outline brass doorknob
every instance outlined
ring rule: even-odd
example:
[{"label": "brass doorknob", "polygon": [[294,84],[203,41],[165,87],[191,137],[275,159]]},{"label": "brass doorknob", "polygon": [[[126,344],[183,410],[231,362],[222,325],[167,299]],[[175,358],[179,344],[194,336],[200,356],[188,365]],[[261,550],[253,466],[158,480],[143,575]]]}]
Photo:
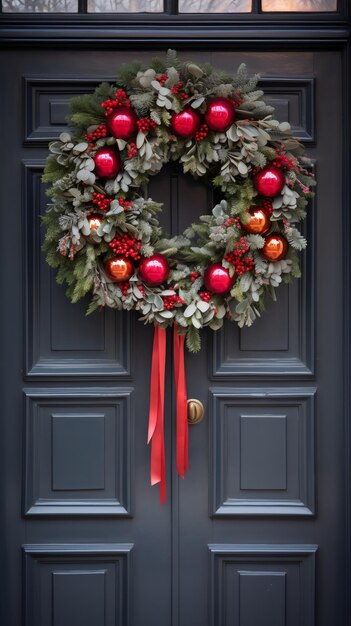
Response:
[{"label": "brass doorknob", "polygon": [[188,413],[188,423],[194,425],[202,421],[204,416],[205,410],[202,402],[197,399],[190,399],[187,401]]}]

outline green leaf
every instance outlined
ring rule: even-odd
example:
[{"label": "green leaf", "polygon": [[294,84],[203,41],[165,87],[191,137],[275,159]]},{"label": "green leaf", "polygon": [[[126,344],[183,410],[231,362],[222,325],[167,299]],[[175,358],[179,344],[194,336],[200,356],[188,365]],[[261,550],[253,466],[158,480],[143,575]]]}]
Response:
[{"label": "green leaf", "polygon": [[164,310],[160,312],[160,314],[163,318],[167,319],[171,319],[173,316],[173,315],[172,311],[168,310]]},{"label": "green leaf", "polygon": [[192,303],[188,305],[184,312],[184,317],[186,318],[190,318],[195,313],[196,309],[196,305],[193,301]]},{"label": "green leaf", "polygon": [[219,319],[215,317],[215,318],[212,319],[209,325],[212,330],[216,331],[223,327],[223,319]]},{"label": "green leaf", "polygon": [[204,97],[199,97],[191,102],[191,107],[195,109],[201,106],[205,99]]},{"label": "green leaf", "polygon": [[236,126],[234,123],[227,131],[227,136],[231,141],[236,142],[238,141],[238,136]]},{"label": "green leaf", "polygon": [[204,74],[203,70],[198,66],[197,65],[192,63],[188,63],[186,67],[186,68],[191,75],[197,80],[201,78]]},{"label": "green leaf", "polygon": [[286,132],[291,130],[291,127],[289,123],[287,122],[283,122],[279,124],[279,128],[281,132]]},{"label": "green leaf", "polygon": [[190,326],[188,329],[186,336],[186,344],[188,349],[191,353],[195,353],[201,350],[201,339],[200,335],[199,330],[194,327],[195,326]]},{"label": "green leaf", "polygon": [[257,234],[250,234],[245,236],[245,238],[250,247],[251,250],[254,250],[263,248],[265,243],[265,239],[261,236]]},{"label": "green leaf", "polygon": [[196,305],[199,310],[203,313],[205,313],[210,307],[209,303],[203,300],[199,300]]},{"label": "green leaf", "polygon": [[247,299],[246,298],[236,305],[236,309],[235,309],[238,314],[240,314],[244,313],[247,309],[249,305],[249,303]]},{"label": "green leaf", "polygon": [[94,312],[98,307],[99,309],[99,305],[96,299],[94,297],[90,302],[86,311],[86,314],[87,316]]},{"label": "green leaf", "polygon": [[89,147],[88,144],[89,143],[83,142],[76,144],[73,149],[73,153],[76,154],[78,154],[84,152]]},{"label": "green leaf", "polygon": [[248,167],[247,167],[246,163],[243,162],[245,161],[240,160],[237,165],[239,173],[244,176],[247,175],[248,171]]},{"label": "green leaf", "polygon": [[181,63],[178,58],[177,53],[176,51],[172,49],[168,49],[166,55],[166,67],[168,68],[173,67],[179,71],[181,68]]},{"label": "green leaf", "polygon": [[71,137],[69,133],[65,132],[64,132],[60,134],[59,138],[62,143],[67,143],[71,141]]}]

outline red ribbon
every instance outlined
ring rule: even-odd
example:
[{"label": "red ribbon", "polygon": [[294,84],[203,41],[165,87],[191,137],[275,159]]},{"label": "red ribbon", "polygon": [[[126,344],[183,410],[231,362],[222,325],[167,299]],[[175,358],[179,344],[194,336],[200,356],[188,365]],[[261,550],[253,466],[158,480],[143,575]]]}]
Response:
[{"label": "red ribbon", "polygon": [[166,331],[156,324],[154,334],[151,376],[150,401],[148,436],[148,444],[151,440],[151,486],[160,482],[160,503],[163,504],[166,499],[166,480],[165,457],[164,432],[164,406],[165,384],[166,337]]},{"label": "red ribbon", "polygon": [[183,478],[185,472],[188,468],[188,431],[187,408],[187,394],[184,355],[184,351],[185,335],[178,335],[178,326],[174,324],[174,369],[176,392],[176,466],[178,474]]},{"label": "red ribbon", "polygon": [[[166,331],[156,324],[154,332],[151,375],[149,419],[148,430],[148,444],[151,440],[151,485],[160,484],[160,504],[164,503],[166,499],[166,479],[165,456],[164,429],[165,368],[166,356]],[[184,474],[188,467],[188,434],[186,381],[184,357],[184,349],[185,335],[178,335],[178,326],[174,324],[174,365],[176,396],[176,468],[179,475],[184,479]]]}]

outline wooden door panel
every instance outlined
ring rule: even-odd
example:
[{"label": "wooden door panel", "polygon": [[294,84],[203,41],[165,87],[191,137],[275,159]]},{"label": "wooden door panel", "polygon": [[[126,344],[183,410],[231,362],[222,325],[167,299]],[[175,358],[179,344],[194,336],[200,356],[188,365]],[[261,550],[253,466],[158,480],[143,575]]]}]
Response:
[{"label": "wooden door panel", "polygon": [[209,545],[211,564],[211,596],[217,600],[212,617],[211,626],[222,624],[231,624],[235,626],[253,626],[258,623],[262,626],[289,626],[314,624],[315,618],[315,609],[313,600],[315,591],[315,560],[316,546],[292,546],[286,545],[262,546],[226,545],[228,546]]},{"label": "wooden door panel", "polygon": [[48,200],[45,194],[45,187],[41,182],[44,161],[36,159],[26,159],[23,164],[23,214],[24,218],[23,245],[26,254],[25,265],[26,278],[24,287],[26,303],[26,374],[30,377],[39,377],[114,376],[125,376],[130,374],[131,360],[131,329],[130,316],[120,315],[116,318],[112,311],[106,310],[94,316],[85,316],[89,298],[72,306],[65,296],[65,287],[56,284],[54,272],[48,267],[41,249],[44,233],[41,223],[41,216],[44,215]]},{"label": "wooden door panel", "polygon": [[[14,626],[47,626],[53,618],[55,624],[147,626],[257,626],[326,626],[343,624],[340,588],[344,574],[344,480],[341,352],[342,348],[341,143],[341,61],[339,52],[272,50],[183,51],[185,57],[209,62],[230,72],[245,61],[250,72],[262,71],[261,83],[281,116],[288,118],[314,159],[319,181],[317,196],[305,229],[310,246],[303,258],[303,279],[277,291],[278,299],[252,328],[241,331],[231,323],[220,333],[204,332],[202,353],[186,356],[189,396],[201,399],[206,407],[205,421],[190,429],[190,471],[183,482],[175,475],[171,357],[167,365],[166,433],[168,501],[160,508],[157,491],[149,485],[149,450],[146,445],[152,330],[139,323],[135,315],[107,311],[85,318],[86,302],[70,305],[40,252],[42,233],[39,216],[44,212],[46,200],[40,178],[47,151],[46,143],[64,129],[68,100],[73,95],[92,90],[101,79],[113,77],[119,64],[142,56],[147,62],[153,50],[120,52],[90,49],[13,52],[11,68],[4,66],[12,115],[25,118],[24,127],[4,127],[6,145],[14,146],[3,166],[6,178],[22,180],[7,192],[6,232],[19,232],[23,218],[24,283],[9,281],[7,294],[14,306],[5,320],[6,328],[20,328],[23,300],[26,320],[23,340],[19,332],[4,339],[10,382],[3,398],[7,416],[3,463],[12,480],[5,487],[6,521],[11,530],[7,547],[8,593],[5,606]],[[182,174],[179,165],[168,165],[149,185],[147,194],[164,204],[162,222],[170,233],[181,232],[217,201],[208,187]],[[7,238],[3,250],[20,276],[21,256],[13,258],[13,241]],[[23,546],[24,585],[21,592],[22,574],[18,547]],[[22,463],[21,438],[26,452]],[[21,593],[25,600],[21,616]],[[317,602],[313,593],[317,581]]]},{"label": "wooden door panel", "polygon": [[[221,333],[208,333],[202,355],[188,357],[189,381],[189,395],[204,401],[207,411],[207,425],[203,422],[190,430],[190,476],[180,483],[181,525],[179,532],[180,550],[180,623],[189,623],[189,606],[197,605],[193,626],[201,626],[210,614],[213,626],[257,624],[296,624],[315,624],[315,576],[318,584],[317,608],[319,625],[327,626],[339,611],[332,599],[338,595],[338,582],[328,576],[336,558],[342,561],[343,469],[332,457],[343,448],[343,422],[340,393],[342,372],[340,356],[342,331],[341,312],[337,302],[327,297],[329,276],[337,295],[341,286],[342,258],[340,243],[342,220],[336,209],[330,225],[330,206],[337,206],[340,199],[341,152],[336,152],[341,140],[341,101],[339,96],[340,60],[337,54],[319,53],[312,57],[297,53],[263,53],[261,60],[252,53],[240,55],[222,52],[220,56],[223,67],[229,68],[239,56],[248,61],[251,71],[262,69],[265,74],[283,76],[282,87],[298,75],[302,84],[316,84],[316,112],[311,94],[305,101],[305,119],[314,120],[315,128],[307,141],[318,175],[317,195],[307,223],[308,250],[303,260],[303,279],[285,290],[277,290],[278,303],[270,303],[268,312],[252,328],[241,331],[229,322]],[[201,571],[209,567],[209,598],[203,596],[205,577],[198,574],[195,561]],[[327,111],[322,102],[325,91],[330,89],[335,96]],[[339,527],[339,532],[325,541],[325,525]],[[283,565],[277,565],[276,543],[281,545]],[[303,577],[308,572],[306,581],[299,588],[297,572]],[[319,590],[328,584],[332,587],[326,596]],[[272,594],[272,604],[266,605],[268,587]],[[321,555],[315,570],[314,557],[316,551]],[[283,101],[287,94],[276,92],[275,97]],[[210,391],[203,384],[209,372]],[[266,556],[262,557],[261,543],[265,545]],[[314,283],[317,287],[314,303]],[[284,576],[284,586],[278,576]]]},{"label": "wooden door panel", "polygon": [[217,516],[287,515],[291,516],[312,515],[315,511],[315,474],[314,400],[315,390],[311,388],[230,388],[210,390],[208,418],[210,425],[209,449],[210,459],[209,469],[212,515]]},{"label": "wooden door panel", "polygon": [[134,418],[132,389],[110,388],[88,388],[58,389],[38,388],[25,391],[26,408],[25,455],[25,516],[127,516],[131,514],[131,495],[133,488],[131,477],[133,454],[132,434]]},{"label": "wooden door panel", "polygon": [[24,618],[27,626],[46,626],[53,624],[60,626],[74,626],[80,623],[90,626],[124,626],[130,622],[130,602],[128,584],[131,556],[132,544],[106,544],[100,543],[95,545],[91,544],[60,545],[46,544],[36,545],[28,544],[23,547],[25,578],[25,605]]},{"label": "wooden door panel", "polygon": [[[223,331],[214,335],[211,342],[212,355],[211,376],[215,381],[219,378],[246,377],[264,378],[273,376],[278,378],[290,376],[301,376],[309,378],[314,374],[314,336],[312,331],[314,316],[313,304],[314,296],[311,266],[303,261],[302,266],[303,275],[299,282],[280,286],[277,292],[277,302],[268,301],[266,310],[252,328],[239,329],[231,323],[225,323]],[[313,246],[313,239],[307,232],[308,242]],[[306,255],[311,263],[312,250]]]}]

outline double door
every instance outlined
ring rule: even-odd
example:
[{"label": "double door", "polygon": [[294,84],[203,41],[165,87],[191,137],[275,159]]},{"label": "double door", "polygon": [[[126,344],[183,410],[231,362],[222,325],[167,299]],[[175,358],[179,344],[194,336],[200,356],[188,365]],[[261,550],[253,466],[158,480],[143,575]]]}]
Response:
[{"label": "double door", "polygon": [[[64,129],[69,97],[92,90],[99,81],[113,76],[120,63],[153,56],[153,51],[108,52],[87,46],[85,50],[12,50],[3,69],[7,89],[2,98],[6,154],[2,164],[4,201],[2,228],[4,316],[2,346],[7,359],[3,373],[2,499],[7,540],[4,547],[4,623],[16,626],[298,626],[344,625],[345,533],[345,477],[342,350],[342,321],[343,227],[341,192],[342,150],[341,95],[341,57],[337,51],[237,51],[183,51],[184,56],[232,71],[244,61],[251,72],[262,72],[262,86],[281,120],[289,120],[313,159],[318,179],[317,195],[310,208],[306,228],[309,245],[303,256],[303,279],[278,289],[278,299],[252,328],[241,331],[229,322],[220,333],[204,332],[202,351],[186,358],[188,396],[203,401],[206,419],[190,429],[190,471],[183,481],[176,476],[174,460],[174,401],[170,337],[166,384],[167,503],[160,508],[157,490],[149,485],[149,450],[146,445],[152,329],[141,324],[134,315],[105,311],[85,318],[86,303],[70,305],[43,258],[40,216],[47,204],[40,179],[47,152],[47,142]],[[150,183],[149,196],[164,202],[163,223],[171,233],[180,232],[213,205],[211,190],[181,173],[177,166],[168,166]]]}]

